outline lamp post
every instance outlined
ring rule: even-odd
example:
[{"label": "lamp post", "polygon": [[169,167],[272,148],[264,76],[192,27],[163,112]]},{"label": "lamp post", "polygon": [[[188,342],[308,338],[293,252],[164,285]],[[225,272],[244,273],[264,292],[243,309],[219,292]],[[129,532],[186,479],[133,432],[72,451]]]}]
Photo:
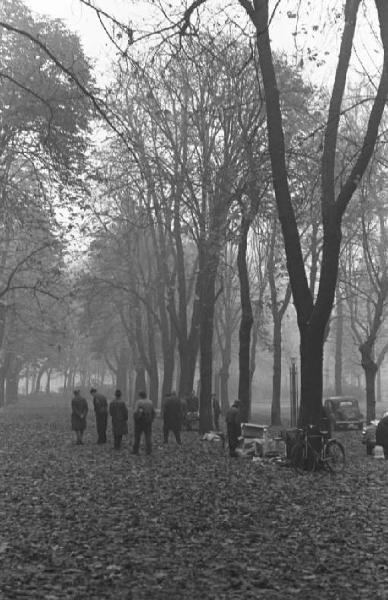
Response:
[{"label": "lamp post", "polygon": [[299,408],[298,403],[298,377],[297,379],[298,372],[296,362],[297,361],[296,357],[291,357],[290,376],[290,423],[291,427],[296,427],[298,420],[298,410]]}]

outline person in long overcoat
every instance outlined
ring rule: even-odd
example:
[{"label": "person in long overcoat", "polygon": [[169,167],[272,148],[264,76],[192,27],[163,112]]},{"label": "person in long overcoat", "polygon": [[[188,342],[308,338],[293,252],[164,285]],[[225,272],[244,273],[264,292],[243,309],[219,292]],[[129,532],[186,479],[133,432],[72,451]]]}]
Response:
[{"label": "person in long overcoat", "polygon": [[107,398],[102,394],[98,392],[96,388],[90,388],[90,394],[92,395],[95,414],[96,420],[96,426],[98,439],[97,440],[97,444],[101,444],[106,443],[106,435],[108,415],[108,407]]},{"label": "person in long overcoat", "polygon": [[146,454],[151,454],[152,450],[152,424],[155,417],[155,410],[152,401],[148,399],[145,391],[140,391],[134,407],[133,417],[134,421],[134,443],[132,453],[136,455],[139,453],[140,442],[142,434],[144,434],[145,440]]},{"label": "person in long overcoat", "polygon": [[237,399],[228,410],[226,414],[227,434],[228,435],[229,451],[231,457],[236,457],[237,455],[236,450],[239,444],[239,438],[241,435],[241,427],[240,404],[240,400]]},{"label": "person in long overcoat", "polygon": [[80,390],[76,389],[73,393],[73,397],[71,403],[71,407],[72,411],[71,416],[71,423],[72,429],[76,434],[76,444],[83,444],[83,435],[86,428],[86,419],[88,411],[88,404],[85,398],[80,395]]},{"label": "person in long overcoat", "polygon": [[123,435],[128,434],[128,410],[126,405],[122,397],[121,391],[117,389],[115,392],[115,397],[110,403],[109,408],[109,412],[112,419],[112,428],[114,440],[114,449],[120,449]]},{"label": "person in long overcoat", "polygon": [[174,433],[177,444],[181,446],[181,432],[183,413],[183,406],[180,401],[175,392],[170,393],[172,394],[166,394],[163,405],[163,431],[164,443],[167,444],[170,430]]},{"label": "person in long overcoat", "polygon": [[383,416],[377,425],[376,430],[376,445],[382,446],[384,451],[384,455],[385,459],[388,459],[388,412],[383,414]]}]

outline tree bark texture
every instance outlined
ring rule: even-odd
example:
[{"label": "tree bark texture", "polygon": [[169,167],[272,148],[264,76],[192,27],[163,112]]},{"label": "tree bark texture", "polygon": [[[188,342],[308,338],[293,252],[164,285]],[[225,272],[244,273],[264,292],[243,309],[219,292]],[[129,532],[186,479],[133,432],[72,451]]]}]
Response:
[{"label": "tree bark texture", "polygon": [[147,315],[147,323],[148,345],[149,369],[149,378],[150,384],[149,397],[156,408],[158,404],[159,390],[159,377],[157,360],[155,342],[155,327],[154,320],[152,316],[148,310]]},{"label": "tree bark texture", "polygon": [[116,387],[121,390],[123,398],[126,398],[128,394],[128,380],[129,358],[129,352],[126,347],[122,347],[119,354],[118,359],[116,374]]},{"label": "tree bark texture", "polygon": [[200,424],[199,422],[200,433],[204,433],[212,429],[211,392],[212,394],[212,350],[214,319],[215,287],[218,263],[218,253],[213,245],[213,248],[209,248],[207,252],[202,252],[202,262],[200,259],[200,271],[199,276],[201,281],[200,290],[201,316],[200,314]]},{"label": "tree bark texture", "polygon": [[342,359],[343,349],[343,331],[344,325],[343,306],[343,302],[338,293],[337,298],[336,330],[335,345],[335,395],[342,396],[343,390],[342,384],[343,378],[343,363]]},{"label": "tree bark texture", "polygon": [[146,374],[145,369],[144,367],[139,365],[136,369],[135,372],[136,373],[135,378],[135,402],[138,398],[139,392],[143,391],[147,393],[146,380]]},{"label": "tree bark texture", "polygon": [[239,333],[239,376],[238,397],[241,403],[240,408],[241,420],[244,422],[249,422],[251,410],[250,402],[251,398],[250,389],[251,378],[250,377],[250,354],[251,332],[253,321],[252,309],[250,297],[250,293],[249,278],[247,264],[247,241],[250,225],[250,220],[243,215],[241,224],[237,260],[240,288],[241,310],[241,319]]},{"label": "tree bark texture", "polygon": [[281,329],[281,318],[276,318],[273,322],[273,386],[272,393],[271,416],[271,426],[281,426],[281,391],[282,369],[281,361],[282,357],[281,338],[282,340]]},{"label": "tree bark texture", "polygon": [[226,412],[229,408],[229,394],[228,389],[229,373],[229,369],[225,370],[222,367],[219,371],[219,395],[222,414],[226,415]]}]

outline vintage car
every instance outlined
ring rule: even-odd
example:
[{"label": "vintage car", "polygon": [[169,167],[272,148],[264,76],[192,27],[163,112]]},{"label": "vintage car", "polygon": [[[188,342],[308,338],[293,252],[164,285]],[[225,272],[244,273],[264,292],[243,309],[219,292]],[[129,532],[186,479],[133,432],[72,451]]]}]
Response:
[{"label": "vintage car", "polygon": [[363,427],[363,416],[360,411],[358,401],[356,398],[348,396],[334,396],[325,399],[324,405],[333,430],[346,429],[344,430],[356,429],[361,430]]},{"label": "vintage car", "polygon": [[271,434],[267,425],[263,425],[252,423],[241,423],[241,434],[239,450],[241,451],[242,455],[249,456],[254,456],[264,458],[279,456],[284,456],[286,452],[285,442],[282,437]]}]

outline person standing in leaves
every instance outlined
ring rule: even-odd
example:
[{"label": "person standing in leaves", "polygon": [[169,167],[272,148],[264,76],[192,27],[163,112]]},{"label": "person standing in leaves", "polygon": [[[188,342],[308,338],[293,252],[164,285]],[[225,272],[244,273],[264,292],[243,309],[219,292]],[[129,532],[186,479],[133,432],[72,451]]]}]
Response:
[{"label": "person standing in leaves", "polygon": [[212,411],[213,413],[214,427],[216,431],[219,431],[220,427],[219,426],[219,419],[221,412],[221,410],[219,402],[216,396],[216,394],[212,394],[211,397]]},{"label": "person standing in leaves", "polygon": [[128,410],[126,405],[122,397],[121,390],[117,389],[114,395],[114,399],[110,403],[109,408],[109,412],[112,419],[112,428],[114,440],[114,449],[120,449],[123,435],[128,434]]},{"label": "person standing in leaves", "polygon": [[166,394],[163,406],[163,429],[164,443],[167,444],[170,430],[174,433],[177,445],[181,445],[181,432],[183,412],[181,403],[175,392],[170,393],[172,394]]},{"label": "person standing in leaves", "polygon": [[229,451],[231,457],[236,457],[237,455],[236,451],[239,443],[239,438],[241,435],[241,427],[240,404],[240,400],[237,399],[228,410],[226,414],[227,433],[228,437]]},{"label": "person standing in leaves", "polygon": [[146,454],[151,454],[152,450],[152,425],[155,415],[155,411],[152,403],[144,391],[140,391],[138,399],[135,404],[133,418],[134,416],[134,439],[133,454],[137,455],[139,452],[139,448],[142,434],[144,433],[145,440]]},{"label": "person standing in leaves", "polygon": [[86,428],[86,419],[88,411],[88,404],[85,398],[80,395],[80,390],[76,389],[73,393],[73,397],[71,403],[71,407],[72,411],[71,416],[71,423],[72,429],[76,434],[76,444],[78,445],[83,444],[83,435]]},{"label": "person standing in leaves", "polygon": [[376,430],[376,444],[383,447],[384,454],[384,458],[388,460],[388,412],[385,412],[380,420],[377,425]]},{"label": "person standing in leaves", "polygon": [[95,388],[91,388],[90,393],[93,398],[93,402],[96,420],[97,436],[98,435],[97,444],[101,444],[106,443],[106,436],[108,413],[108,405],[106,397],[102,394],[98,393]]}]

